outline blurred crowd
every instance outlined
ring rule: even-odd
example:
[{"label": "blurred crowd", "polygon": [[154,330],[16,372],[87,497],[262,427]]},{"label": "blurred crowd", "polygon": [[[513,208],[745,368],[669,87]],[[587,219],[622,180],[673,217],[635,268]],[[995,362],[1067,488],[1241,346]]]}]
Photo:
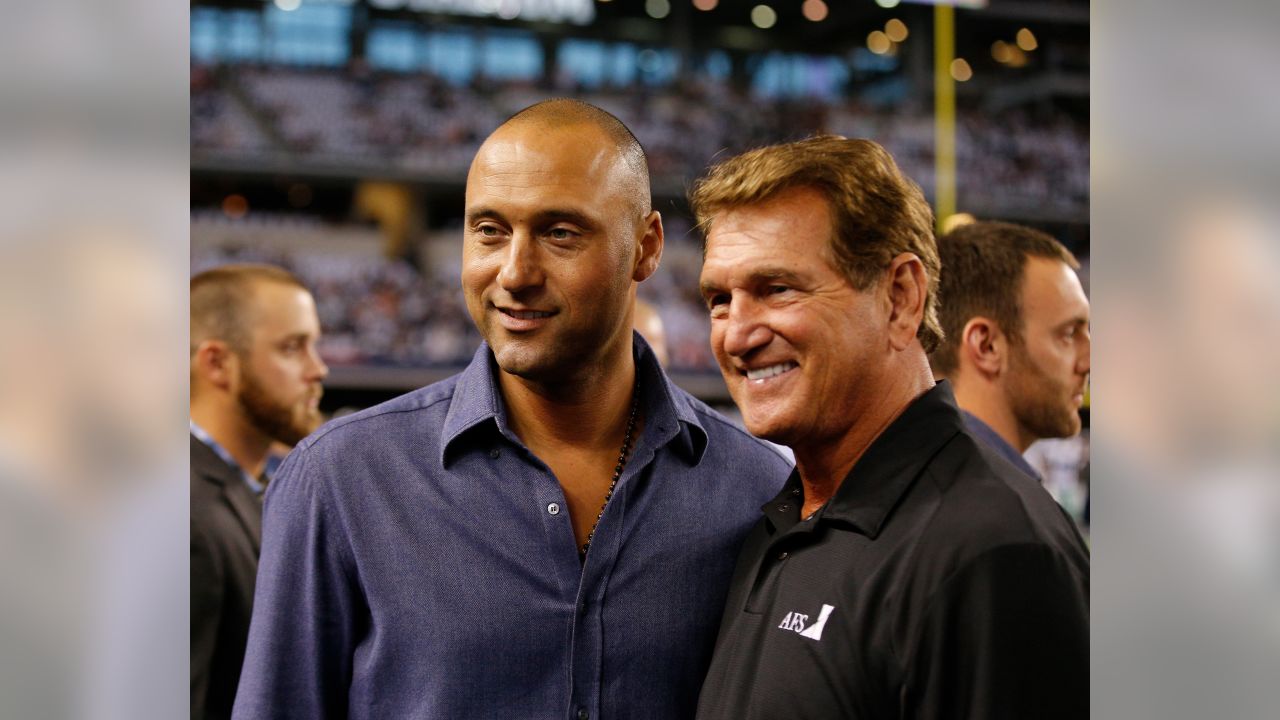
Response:
[{"label": "blurred crowd", "polygon": [[[681,188],[698,175],[713,158],[761,145],[820,132],[874,138],[889,149],[906,172],[929,192],[933,185],[934,133],[931,107],[906,105],[890,110],[868,106],[854,99],[760,102],[725,83],[693,79],[662,88],[622,87],[587,93],[576,87],[543,88],[529,82],[478,81],[459,87],[431,74],[379,73],[355,64],[344,70],[242,65],[227,73],[211,66],[193,65],[191,80],[192,147],[199,155],[250,160],[277,153],[320,163],[382,167],[452,178],[462,176],[484,135],[515,111],[550,95],[571,94],[613,112],[633,130],[647,151],[656,185]],[[1013,109],[996,114],[962,108],[957,129],[958,183],[961,204],[989,209],[1034,207],[1065,212],[1086,212],[1088,198],[1089,160],[1087,126],[1064,115]]]}]

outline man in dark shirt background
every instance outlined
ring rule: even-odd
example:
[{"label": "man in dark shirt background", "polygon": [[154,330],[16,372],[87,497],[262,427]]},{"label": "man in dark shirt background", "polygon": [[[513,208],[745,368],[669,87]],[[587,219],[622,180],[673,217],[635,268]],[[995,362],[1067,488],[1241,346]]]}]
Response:
[{"label": "man in dark shirt background", "polygon": [[462,284],[469,312],[485,340],[463,373],[329,424],[294,450],[267,491],[262,562],[247,656],[235,709],[235,718],[520,718],[676,720],[693,716],[737,551],[763,503],[783,484],[789,465],[776,453],[670,383],[648,345],[632,328],[637,286],[657,270],[664,240],[661,217],[651,206],[647,163],[638,142],[616,118],[586,103],[557,99],[517,113],[487,138],[471,166],[466,191]]},{"label": "man in dark shirt background", "polygon": [[936,304],[939,264],[929,208],[918,186],[903,176],[884,149],[869,141],[825,136],[748,152],[717,165],[695,186],[690,200],[707,240],[700,288],[710,310],[713,351],[749,430],[795,450],[797,470],[751,533],[737,564],[713,660],[698,706],[701,720],[808,718],[1085,718],[1088,713],[1088,556],[1074,525],[1039,485],[967,432],[947,381],[935,383],[925,355],[941,340]]},{"label": "man in dark shirt background", "polygon": [[196,275],[190,282],[191,382],[190,437],[191,489],[190,548],[191,556],[191,718],[213,720],[231,716],[249,629],[261,534],[261,483],[269,449],[274,441],[292,445],[317,428],[322,419],[318,407],[327,368],[316,351],[321,329],[312,295],[296,277],[279,267],[246,264],[221,266]]},{"label": "man in dark shirt background", "polygon": [[959,227],[937,240],[943,270],[939,294],[941,324],[946,337],[929,356],[936,379],[949,379],[970,431],[1031,476],[1040,476],[1021,456],[1036,439],[1071,437],[1081,432],[1080,410],[1090,367],[1089,303],[1075,271],[1080,267],[1074,256],[1054,238],[1035,229],[1003,222],[976,222]]}]

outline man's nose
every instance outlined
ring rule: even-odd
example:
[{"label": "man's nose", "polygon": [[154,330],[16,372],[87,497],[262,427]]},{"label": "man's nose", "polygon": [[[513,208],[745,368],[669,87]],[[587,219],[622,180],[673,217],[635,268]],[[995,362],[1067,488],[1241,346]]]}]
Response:
[{"label": "man's nose", "polygon": [[1082,341],[1081,346],[1077,360],[1077,372],[1082,375],[1086,375],[1090,373],[1091,337],[1088,331],[1086,330]]},{"label": "man's nose", "polygon": [[744,357],[753,351],[766,345],[772,340],[773,333],[767,322],[767,311],[757,302],[744,294],[731,300],[728,311],[727,324],[723,341],[724,351],[732,357]]},{"label": "man's nose", "polygon": [[313,345],[309,350],[310,364],[308,377],[313,381],[322,381],[326,379],[329,373],[329,369],[316,348]]},{"label": "man's nose", "polygon": [[529,288],[541,285],[544,279],[544,274],[538,256],[538,249],[527,233],[517,231],[508,245],[498,277],[499,286],[504,290],[513,294]]}]

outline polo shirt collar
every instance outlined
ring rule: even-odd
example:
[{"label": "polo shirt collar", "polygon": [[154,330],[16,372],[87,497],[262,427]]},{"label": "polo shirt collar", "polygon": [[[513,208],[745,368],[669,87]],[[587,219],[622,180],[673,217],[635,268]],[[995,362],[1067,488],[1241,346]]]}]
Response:
[{"label": "polo shirt collar", "polygon": [[[877,536],[889,514],[937,452],[964,427],[949,382],[942,380],[915,400],[879,435],[850,471],[829,503],[818,512],[817,522],[844,522],[871,539]],[[777,501],[785,501],[791,486],[789,482]]]},{"label": "polo shirt collar", "polygon": [[[707,445],[707,433],[687,396],[676,391],[648,344],[639,334],[633,332],[633,351],[640,377],[640,389],[645,419],[644,439],[653,438],[655,448],[672,443],[690,465],[699,464]],[[482,342],[469,364],[459,376],[443,425],[441,439],[441,462],[447,463],[459,440],[471,430],[488,425],[513,442],[520,442],[509,429],[506,406],[496,381],[497,365],[489,346]]]}]

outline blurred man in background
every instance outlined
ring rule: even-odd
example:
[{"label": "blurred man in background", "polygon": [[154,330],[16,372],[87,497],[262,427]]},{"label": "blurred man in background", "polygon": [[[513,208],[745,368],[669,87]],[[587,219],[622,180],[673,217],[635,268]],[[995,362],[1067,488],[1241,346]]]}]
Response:
[{"label": "blurred man in background", "polygon": [[316,350],[320,326],[312,296],[299,280],[286,271],[267,265],[228,265],[193,276],[190,286],[191,334],[191,718],[230,718],[249,628],[261,537],[261,495],[266,479],[262,473],[273,441],[293,445],[321,425],[319,405],[327,369]]},{"label": "blurred man in background", "polygon": [[1036,439],[1072,437],[1081,431],[1080,411],[1090,367],[1089,303],[1075,271],[1080,267],[1074,256],[1054,238],[1032,228],[1001,222],[976,222],[955,229],[937,241],[943,269],[939,292],[940,316],[945,338],[929,357],[936,379],[949,379],[969,430],[1030,476],[1039,479],[1039,474],[1022,456]]},{"label": "blurred man in background", "polygon": [[261,578],[235,715],[240,720],[276,718],[690,718],[705,674],[735,554],[761,503],[775,492],[787,473],[786,461],[670,382],[647,344],[633,329],[637,287],[657,270],[664,242],[661,217],[651,206],[647,161],[636,139],[616,117],[585,103],[554,99],[519,112],[488,137],[474,159],[467,179],[462,284],[468,310],[485,340],[463,373],[331,424],[293,451],[267,493]]},{"label": "blurred man in background", "polygon": [[697,716],[705,720],[808,718],[1083,718],[1088,716],[1088,556],[1077,532],[1047,493],[967,432],[947,381],[935,383],[925,356],[941,339],[936,300],[939,264],[930,209],[919,187],[902,175],[891,157],[875,142],[825,136],[748,152],[719,164],[695,186],[690,203],[707,235],[700,290],[710,309],[713,351],[750,432],[793,448],[797,470],[749,537],[741,554]]},{"label": "blurred man in background", "polygon": [[664,322],[656,307],[649,303],[642,300],[636,300],[634,320],[636,330],[646,341],[654,353],[660,365],[664,368],[668,366],[670,359]]}]

